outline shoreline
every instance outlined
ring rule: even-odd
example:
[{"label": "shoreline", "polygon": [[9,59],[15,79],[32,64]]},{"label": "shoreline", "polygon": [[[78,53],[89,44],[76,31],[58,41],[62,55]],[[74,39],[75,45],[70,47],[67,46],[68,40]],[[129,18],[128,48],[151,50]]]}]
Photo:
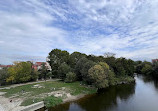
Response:
[{"label": "shoreline", "polygon": [[[20,106],[20,105],[15,103],[15,101],[11,103],[9,102],[9,98],[7,98],[1,95],[0,98],[1,98],[0,105],[0,111],[11,111],[9,110],[14,111],[30,111],[31,109],[36,110],[37,110],[44,107],[44,101],[39,102],[26,106]],[[79,94],[81,95],[73,96],[69,97],[65,99],[62,100],[64,101],[60,104],[65,104],[63,103],[74,101],[82,98],[88,94]]]},{"label": "shoreline", "polygon": [[[14,111],[30,111],[31,108],[35,110],[36,110],[40,109],[44,107],[44,101],[39,102],[26,106],[20,106],[20,105],[23,101],[23,99],[21,98],[7,98],[4,96],[5,92],[0,92],[0,99],[1,97],[0,106],[0,111],[11,111],[9,110]],[[86,94],[72,95],[67,93],[67,95],[70,95],[66,97],[68,98],[63,99],[63,102],[57,105],[63,104],[67,102],[71,102],[82,98],[90,94]],[[133,80],[134,81],[125,81],[127,82],[123,81],[122,82],[115,84],[117,85],[124,84],[128,84],[135,81],[134,77]],[[10,100],[13,100],[11,103]]]}]

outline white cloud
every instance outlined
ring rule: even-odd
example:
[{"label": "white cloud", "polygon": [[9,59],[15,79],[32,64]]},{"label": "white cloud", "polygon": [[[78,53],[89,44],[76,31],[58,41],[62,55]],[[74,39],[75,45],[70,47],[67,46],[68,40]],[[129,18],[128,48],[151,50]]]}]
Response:
[{"label": "white cloud", "polygon": [[[5,63],[8,56],[20,54],[18,55],[25,58],[25,55],[32,57],[33,56],[42,56],[43,58],[47,58],[46,57],[51,50],[51,49],[59,47],[60,48],[67,48],[71,49],[72,47],[67,40],[68,36],[67,32],[59,28],[57,28],[50,24],[53,20],[54,19],[50,14],[40,7],[37,8],[39,8],[41,12],[39,14],[38,10],[35,15],[31,13],[23,12],[16,12],[12,13],[5,10],[0,10],[0,37],[0,54],[2,55],[6,55],[5,59],[1,59],[1,63]],[[10,62],[14,61],[14,59],[10,59],[13,60],[11,61]],[[36,11],[37,10],[32,10],[32,11]],[[1,43],[5,42],[5,44]],[[10,60],[8,57],[8,61]]]},{"label": "white cloud", "polygon": [[157,53],[158,41],[158,14],[157,16],[158,8],[158,0],[74,0],[63,1],[49,0],[25,0],[21,1],[11,0],[4,1],[0,1],[0,54],[3,56],[0,62],[3,63],[8,63],[15,60],[15,56],[19,58],[28,58],[29,56],[33,58],[40,56],[41,60],[45,60],[45,58],[51,49],[56,48],[65,49],[71,52],[76,51],[80,51],[89,54],[96,54],[98,55],[108,51],[116,53],[118,57],[123,56],[130,58],[146,58],[150,59],[158,57]]}]

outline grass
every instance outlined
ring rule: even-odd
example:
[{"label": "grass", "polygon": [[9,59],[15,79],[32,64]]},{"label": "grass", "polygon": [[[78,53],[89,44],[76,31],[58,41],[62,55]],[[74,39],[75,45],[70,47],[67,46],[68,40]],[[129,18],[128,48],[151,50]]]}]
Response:
[{"label": "grass", "polygon": [[27,106],[38,102],[43,101],[43,98],[29,98],[27,99],[21,103],[21,106]]},{"label": "grass", "polygon": [[62,98],[58,98],[53,96],[49,96],[44,99],[44,103],[47,108],[55,106],[62,103],[62,101],[63,103]]},{"label": "grass", "polygon": [[[10,97],[14,95],[25,96],[25,93],[30,94],[28,95],[34,96],[44,93],[48,93],[54,91],[52,88],[55,88],[55,90],[61,90],[62,87],[64,87],[69,90],[72,95],[77,95],[82,93],[83,94],[88,94],[95,93],[96,91],[96,89],[94,88],[89,88],[85,86],[81,85],[80,84],[79,82],[69,83],[65,83],[61,81],[49,81],[47,82],[47,81],[42,83],[38,83],[41,86],[43,87],[41,88],[33,88],[33,85],[36,85],[37,83],[35,84],[24,85],[22,86],[18,86],[14,88],[6,89],[1,89],[0,91],[7,92],[5,95],[5,97]],[[26,93],[21,92],[23,91]]]},{"label": "grass", "polygon": [[[21,105],[24,106],[25,106],[41,101],[47,96],[46,94],[54,91],[62,90],[63,86],[64,87],[66,92],[71,94],[71,95],[88,94],[96,93],[97,91],[97,89],[95,88],[90,88],[86,86],[82,85],[81,86],[79,82],[70,83],[66,83],[62,81],[48,81],[44,82],[38,83],[24,85],[22,86],[18,86],[13,88],[7,89],[1,89],[0,91],[6,92],[5,95],[5,97],[23,98],[24,100]],[[33,88],[35,84],[36,85],[38,84],[38,85],[42,87],[40,88]],[[33,101],[34,98],[34,103]],[[53,104],[55,104],[54,102]],[[55,90],[54,89],[55,87]],[[46,96],[43,96],[44,95]]]}]

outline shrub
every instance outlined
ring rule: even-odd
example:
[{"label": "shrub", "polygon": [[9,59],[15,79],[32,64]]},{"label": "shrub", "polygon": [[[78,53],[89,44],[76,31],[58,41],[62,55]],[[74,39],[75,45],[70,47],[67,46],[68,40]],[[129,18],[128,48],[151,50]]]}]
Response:
[{"label": "shrub", "polygon": [[107,76],[108,76],[104,69],[101,65],[97,65],[93,66],[93,67],[89,69],[88,73],[89,75],[90,80],[91,78],[93,85],[94,83],[94,86],[100,89],[100,88],[104,88],[108,87],[108,83]]},{"label": "shrub", "polygon": [[66,74],[66,77],[65,82],[74,82],[76,79],[76,74],[72,72],[70,72]]}]

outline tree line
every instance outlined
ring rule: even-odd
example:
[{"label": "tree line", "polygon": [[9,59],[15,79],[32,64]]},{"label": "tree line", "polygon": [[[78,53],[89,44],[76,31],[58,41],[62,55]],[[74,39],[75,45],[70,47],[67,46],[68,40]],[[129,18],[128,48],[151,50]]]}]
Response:
[{"label": "tree line", "polygon": [[36,81],[38,79],[45,79],[51,77],[51,75],[52,75],[50,71],[48,71],[44,63],[42,65],[40,69],[39,70],[35,70],[33,67],[33,63],[29,61],[25,62],[14,62],[14,65],[12,67],[6,68],[6,67],[0,70],[0,85],[7,85],[19,83],[23,83],[32,81]]},{"label": "tree line", "polygon": [[136,61],[135,64],[135,72],[139,74],[142,74],[146,76],[151,77],[155,79],[158,79],[158,62],[154,61],[156,62],[150,63],[152,62],[142,61],[144,62],[140,61]]},{"label": "tree line", "polygon": [[92,85],[98,88],[105,88],[111,85],[115,85],[120,83],[123,82],[128,82],[133,81],[134,74],[135,70],[135,63],[133,60],[124,58],[116,58],[114,53],[105,53],[103,56],[87,55],[83,53],[78,52],[74,52],[70,54],[68,51],[57,49],[53,49],[48,55],[49,60],[48,61],[50,65],[52,70],[48,71],[44,64],[42,65],[41,69],[37,71],[32,68],[32,63],[30,62],[24,62],[16,63],[11,67],[7,69],[0,70],[0,83],[3,84],[9,84],[26,82],[33,81],[44,78],[44,79],[51,78],[59,78],[65,82],[69,82],[80,81],[80,82],[88,85]]},{"label": "tree line", "polygon": [[52,75],[53,77],[62,79],[63,81],[70,82],[78,80],[76,81],[81,81],[89,85],[93,85],[98,88],[104,88],[109,86],[110,85],[114,85],[124,81],[129,81],[133,80],[134,75],[133,75],[135,70],[134,67],[134,61],[130,59],[122,58],[115,58],[114,54],[110,53],[107,53],[103,56],[87,55],[83,53],[77,52],[70,53],[64,50],[56,49],[55,49],[50,52],[48,57],[49,59],[49,61],[48,61],[52,69]]}]

